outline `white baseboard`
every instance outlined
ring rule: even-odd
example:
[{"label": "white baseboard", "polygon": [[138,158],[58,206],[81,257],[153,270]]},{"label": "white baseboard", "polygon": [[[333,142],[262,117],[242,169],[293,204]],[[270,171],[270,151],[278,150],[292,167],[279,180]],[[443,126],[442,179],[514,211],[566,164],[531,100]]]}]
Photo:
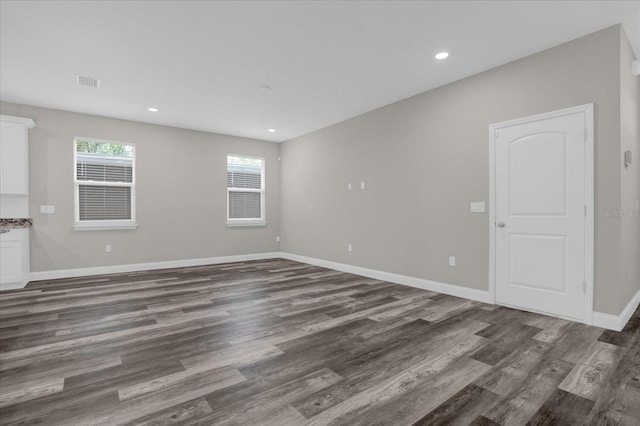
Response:
[{"label": "white baseboard", "polygon": [[[189,259],[132,264],[94,267],[35,272],[29,273],[30,281],[46,280],[108,274],[206,265],[278,258],[282,258],[323,267],[376,279],[464,298],[490,304],[494,303],[489,292],[475,289],[382,271],[283,252],[267,252],[244,255],[236,255],[206,258]],[[622,330],[640,304],[640,289],[627,305],[621,314],[615,315],[593,311],[592,321],[595,326],[617,331]],[[2,286],[2,290],[23,288],[17,284],[9,287]]]},{"label": "white baseboard", "polygon": [[376,279],[417,288],[446,294],[491,304],[493,303],[489,292],[475,289],[418,278],[366,268],[345,264],[314,258],[281,252],[280,257],[291,260],[323,267]]},{"label": "white baseboard", "polygon": [[11,282],[13,283],[8,283],[0,284],[0,291],[9,290],[20,289],[24,288],[24,283],[18,282]]},{"label": "white baseboard", "polygon": [[[493,301],[489,292],[475,289],[392,273],[361,267],[283,252],[267,252],[254,254],[225,256],[208,258],[190,259],[132,264],[94,267],[35,272],[30,273],[30,281],[46,280],[117,273],[207,265],[235,262],[270,259],[278,257],[381,280],[446,294],[491,304]],[[640,304],[640,291],[638,291],[620,315],[615,315],[593,311],[593,326],[619,331],[622,330]],[[3,287],[2,290],[23,288],[16,284],[15,286]]]},{"label": "white baseboard", "polygon": [[615,315],[593,311],[593,325],[596,326],[617,331],[621,331],[627,323],[637,308],[640,304],[640,289],[627,305],[620,315]]},{"label": "white baseboard", "polygon": [[208,265],[235,262],[270,259],[280,257],[280,252],[269,252],[265,253],[260,253],[244,255],[236,255],[206,258],[176,260],[144,263],[82,268],[59,270],[35,272],[30,272],[30,281],[46,280],[64,278],[109,274],[173,268],[184,267]]}]

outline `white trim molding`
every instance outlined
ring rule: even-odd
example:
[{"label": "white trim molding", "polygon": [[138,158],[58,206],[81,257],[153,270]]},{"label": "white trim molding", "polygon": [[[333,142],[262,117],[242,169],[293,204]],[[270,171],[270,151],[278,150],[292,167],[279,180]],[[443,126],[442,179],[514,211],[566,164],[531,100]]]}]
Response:
[{"label": "white trim molding", "polygon": [[23,126],[28,129],[33,129],[36,125],[33,119],[29,118],[17,117],[4,115],[0,115],[0,121],[7,123],[10,123],[18,125]]},{"label": "white trim molding", "polygon": [[640,290],[638,290],[634,296],[629,302],[623,311],[619,315],[615,315],[593,311],[593,325],[595,326],[617,331],[621,331],[625,326],[633,314],[640,304]]},{"label": "white trim molding", "polygon": [[108,274],[132,272],[151,270],[185,267],[211,265],[225,263],[270,259],[281,257],[279,252],[268,252],[244,255],[235,255],[205,258],[164,261],[144,263],[106,266],[82,268],[58,270],[34,272],[30,272],[29,281],[49,280],[56,279]]},{"label": "white trim molding", "polygon": [[345,264],[282,252],[280,257],[290,260],[305,263],[362,276],[412,287],[460,297],[485,303],[492,304],[491,298],[488,291],[475,289],[408,276]]}]

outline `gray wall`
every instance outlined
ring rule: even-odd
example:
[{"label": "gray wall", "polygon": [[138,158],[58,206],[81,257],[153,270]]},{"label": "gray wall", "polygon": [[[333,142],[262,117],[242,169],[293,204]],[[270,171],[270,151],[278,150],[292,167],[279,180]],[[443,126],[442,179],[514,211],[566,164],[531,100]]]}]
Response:
[{"label": "gray wall", "polygon": [[[279,231],[280,186],[279,181],[279,144],[194,131],[7,103],[0,103],[1,114],[33,118],[37,127],[30,131],[30,211],[34,221],[31,237],[31,268],[32,272],[76,268],[128,264],[279,251],[275,239]],[[76,231],[72,228],[74,219],[73,184],[73,139],[74,135],[136,143],[137,191],[137,229],[112,231]],[[228,153],[265,157],[267,226],[263,228],[226,228],[226,157]],[[41,204],[54,204],[57,212],[52,215],[39,214]],[[112,244],[113,253],[105,253],[105,244]]]},{"label": "gray wall", "polygon": [[620,96],[621,128],[621,141],[620,164],[623,165],[624,150],[632,150],[634,164],[629,168],[621,167],[621,205],[622,215],[620,219],[621,223],[621,239],[620,274],[621,290],[619,294],[619,304],[624,307],[640,288],[640,212],[636,210],[636,203],[640,198],[640,78],[631,75],[631,63],[635,58],[634,54],[628,40],[622,31],[620,49],[620,79],[621,87]]},{"label": "gray wall", "polygon": [[[489,215],[469,213],[469,201],[489,201],[489,124],[577,105],[594,103],[596,108],[596,209],[621,204],[620,165],[620,51],[621,27],[615,26],[486,72],[387,106],[313,133],[284,143],[281,150],[282,220],[282,251],[484,290],[488,289],[489,243]],[[629,295],[620,290],[621,220],[596,216],[595,310],[618,315]],[[367,189],[346,191],[347,182],[356,182],[366,181]],[[457,255],[457,268],[448,267],[448,255]],[[347,243],[353,244],[353,253],[347,253]],[[637,99],[631,102],[637,109]]]}]

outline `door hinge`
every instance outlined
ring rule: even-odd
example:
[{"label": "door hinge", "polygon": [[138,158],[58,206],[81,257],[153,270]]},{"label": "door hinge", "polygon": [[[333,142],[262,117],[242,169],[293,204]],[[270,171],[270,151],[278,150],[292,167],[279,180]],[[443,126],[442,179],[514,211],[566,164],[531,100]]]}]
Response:
[{"label": "door hinge", "polygon": [[588,139],[588,129],[585,128],[584,131],[584,141],[586,142]]},{"label": "door hinge", "polygon": [[498,130],[494,130],[494,138],[497,139],[499,138],[499,132]]}]

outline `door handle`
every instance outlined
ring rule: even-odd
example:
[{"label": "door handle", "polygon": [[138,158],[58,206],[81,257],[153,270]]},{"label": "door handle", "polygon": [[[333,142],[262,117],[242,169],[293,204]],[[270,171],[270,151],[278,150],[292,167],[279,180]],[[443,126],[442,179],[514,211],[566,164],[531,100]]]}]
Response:
[{"label": "door handle", "polygon": [[498,222],[497,221],[496,226],[500,228],[504,228],[506,225],[506,223],[504,222]]}]

